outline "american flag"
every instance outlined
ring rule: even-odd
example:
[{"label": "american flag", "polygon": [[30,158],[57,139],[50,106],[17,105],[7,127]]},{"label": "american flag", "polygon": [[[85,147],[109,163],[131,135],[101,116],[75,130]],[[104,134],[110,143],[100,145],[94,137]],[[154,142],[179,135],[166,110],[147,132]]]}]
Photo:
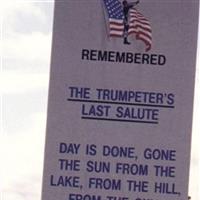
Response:
[{"label": "american flag", "polygon": [[130,10],[130,20],[129,34],[135,33],[136,39],[141,40],[145,43],[146,47],[146,51],[149,51],[151,49],[152,43],[152,31],[150,23],[138,10],[134,8]]},{"label": "american flag", "polygon": [[107,13],[108,13],[109,24],[110,32],[110,36],[113,37],[122,37],[124,32],[124,25],[123,20],[124,22],[124,17],[123,8],[121,2],[118,0],[104,0],[105,5]]},{"label": "american flag", "polygon": [[[144,42],[146,47],[146,51],[150,51],[152,44],[152,31],[151,26],[149,20],[144,17],[137,9],[133,8],[129,10],[129,28],[128,33],[129,35],[133,34],[136,38],[136,39],[140,40]],[[109,33],[110,37],[123,37],[124,35],[124,16],[122,3],[118,0],[103,0],[105,5],[106,10],[108,15],[109,23]]]}]

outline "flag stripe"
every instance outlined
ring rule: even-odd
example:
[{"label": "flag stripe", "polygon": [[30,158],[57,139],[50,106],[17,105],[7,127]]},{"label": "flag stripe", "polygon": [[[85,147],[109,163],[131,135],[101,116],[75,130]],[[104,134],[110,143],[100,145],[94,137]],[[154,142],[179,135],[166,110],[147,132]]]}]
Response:
[{"label": "flag stripe", "polygon": [[123,30],[122,32],[116,31],[110,31],[110,37],[122,37],[123,35]]},{"label": "flag stripe", "polygon": [[131,27],[135,29],[139,28],[145,30],[147,32],[153,33],[152,32],[152,31],[150,27],[148,26],[135,23],[131,24],[130,23],[130,27]]},{"label": "flag stripe", "polygon": [[145,44],[146,46],[146,51],[149,51],[150,50],[152,45],[152,41],[151,40],[147,40],[149,39],[144,36],[145,35],[139,34],[136,39],[142,40]]},{"label": "flag stripe", "polygon": [[141,20],[137,18],[133,17],[134,18],[131,18],[130,22],[132,22],[137,23],[135,22],[142,24],[150,26],[150,23],[146,20]]},{"label": "flag stripe", "polygon": [[110,31],[114,31],[112,30],[117,31],[122,31],[123,33],[123,29],[121,28],[115,27],[117,28],[112,27],[111,26]]},{"label": "flag stripe", "polygon": [[132,34],[134,33],[136,35],[136,39],[139,40],[140,38],[140,36],[144,39],[150,44],[152,43],[151,40],[152,42],[152,38],[147,35],[143,32],[139,32],[139,33],[133,30],[129,33]]},{"label": "flag stripe", "polygon": [[123,24],[123,20],[118,20],[111,18],[108,20],[113,23],[119,24]]}]

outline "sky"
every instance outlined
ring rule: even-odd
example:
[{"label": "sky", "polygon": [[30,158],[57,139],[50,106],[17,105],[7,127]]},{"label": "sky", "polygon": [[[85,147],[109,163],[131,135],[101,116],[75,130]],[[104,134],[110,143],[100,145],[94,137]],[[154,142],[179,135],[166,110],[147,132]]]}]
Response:
[{"label": "sky", "polygon": [[[40,200],[41,194],[42,176],[44,152],[44,146],[46,119],[50,61],[52,33],[53,11],[54,2],[50,0],[40,0],[34,1],[28,0],[24,1],[18,0],[5,0],[0,3],[1,27],[1,46],[0,50],[2,55],[1,60],[0,86],[1,94],[1,107],[0,124],[1,138],[0,142],[1,152],[1,157],[3,160],[0,165],[1,181],[0,185],[3,192],[1,196],[3,200]],[[200,124],[198,120],[200,117],[200,82],[200,42],[198,42],[197,66],[196,77],[195,95],[193,125],[191,162],[190,179],[190,189],[189,193],[193,200],[200,200],[200,185],[197,181],[200,180],[200,154],[199,156],[200,147],[199,143],[200,139],[198,133],[200,129]]]},{"label": "sky", "polygon": [[3,56],[1,60],[2,64],[1,69],[1,95],[1,132],[3,132],[1,141],[2,155],[5,165],[1,171],[3,179],[2,190],[3,188],[3,199],[8,200],[39,200],[41,193],[42,173],[43,167],[44,145],[46,118],[47,102],[51,46],[53,11],[53,1],[34,1],[4,1],[1,5],[1,43]]}]

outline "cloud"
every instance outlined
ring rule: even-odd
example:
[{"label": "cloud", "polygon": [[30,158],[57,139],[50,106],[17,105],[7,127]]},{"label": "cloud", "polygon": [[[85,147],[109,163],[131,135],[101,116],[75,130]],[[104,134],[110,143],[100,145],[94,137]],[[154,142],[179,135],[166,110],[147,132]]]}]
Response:
[{"label": "cloud", "polygon": [[0,91],[4,94],[17,94],[21,93],[30,92],[36,90],[38,91],[43,90],[47,91],[47,89],[49,78],[49,74],[47,73],[40,74],[35,73],[35,74],[30,73],[26,73],[18,71],[12,70],[14,71],[6,71],[1,73],[0,78]]},{"label": "cloud", "polygon": [[[0,114],[3,121],[7,115],[4,127],[8,124],[16,128],[10,129],[1,127],[1,131],[5,133],[1,138],[0,143],[1,150],[4,166],[1,165],[2,170],[0,170],[3,181],[2,190],[4,199],[9,200],[40,200],[42,179],[44,148],[44,141],[46,121],[46,112],[45,114],[47,90],[49,75],[49,70],[51,43],[52,7],[46,11],[41,7],[43,3],[34,3],[34,1],[6,0],[1,3],[1,10],[3,14],[2,36],[3,52],[3,62],[2,71],[0,75],[0,92],[3,93],[5,101],[4,112]],[[28,97],[33,97],[35,101],[23,102],[24,98],[26,101]],[[20,119],[23,125],[15,126]],[[12,104],[12,112],[7,108]],[[34,104],[29,105],[30,102]]]},{"label": "cloud", "polygon": [[[47,34],[45,34],[38,32],[33,32],[35,33],[27,34],[13,34],[13,37],[4,38],[3,41],[3,66],[5,70],[8,67],[13,69],[18,65],[22,64],[23,61],[27,61],[27,65],[32,62],[37,63],[37,65],[32,67],[42,67],[40,66],[36,66],[40,63],[46,63],[46,65],[48,65],[50,60],[51,42],[51,33]],[[28,66],[24,66],[25,69]],[[10,66],[7,65],[10,63]],[[18,63],[15,62],[17,61]]]},{"label": "cloud", "polygon": [[34,4],[34,1],[13,0],[12,0],[2,1],[1,5],[3,16],[3,18],[6,23],[5,25],[7,30],[9,27],[9,30],[14,28],[19,23],[17,23],[21,16],[27,17],[31,16],[33,20],[34,19],[39,19],[41,23],[44,23],[46,18],[45,14],[38,5]]},{"label": "cloud", "polygon": [[29,125],[28,129],[14,134],[10,134],[4,135],[1,141],[1,146],[3,150],[2,154],[4,155],[4,163],[7,163],[3,169],[3,191],[6,200],[33,200],[40,199],[41,191],[42,176],[43,160],[44,138],[45,134],[46,114],[44,113],[36,113],[26,118]]},{"label": "cloud", "polygon": [[3,1],[2,6],[3,15],[2,32],[2,42],[3,64],[3,69],[16,69],[14,70],[21,69],[32,71],[44,71],[44,68],[48,68],[49,66],[51,48],[52,26],[52,13],[53,4],[47,4],[49,9],[44,9],[44,1],[39,2],[29,1],[23,1],[17,0],[13,2],[13,1]]}]

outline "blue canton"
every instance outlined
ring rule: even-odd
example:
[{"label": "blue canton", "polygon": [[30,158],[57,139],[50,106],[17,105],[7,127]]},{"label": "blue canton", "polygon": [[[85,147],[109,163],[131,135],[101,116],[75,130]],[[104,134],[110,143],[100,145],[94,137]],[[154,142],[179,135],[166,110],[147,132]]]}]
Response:
[{"label": "blue canton", "polygon": [[109,18],[119,20],[123,20],[124,18],[123,10],[121,2],[118,0],[104,0],[107,10],[109,17]]}]

